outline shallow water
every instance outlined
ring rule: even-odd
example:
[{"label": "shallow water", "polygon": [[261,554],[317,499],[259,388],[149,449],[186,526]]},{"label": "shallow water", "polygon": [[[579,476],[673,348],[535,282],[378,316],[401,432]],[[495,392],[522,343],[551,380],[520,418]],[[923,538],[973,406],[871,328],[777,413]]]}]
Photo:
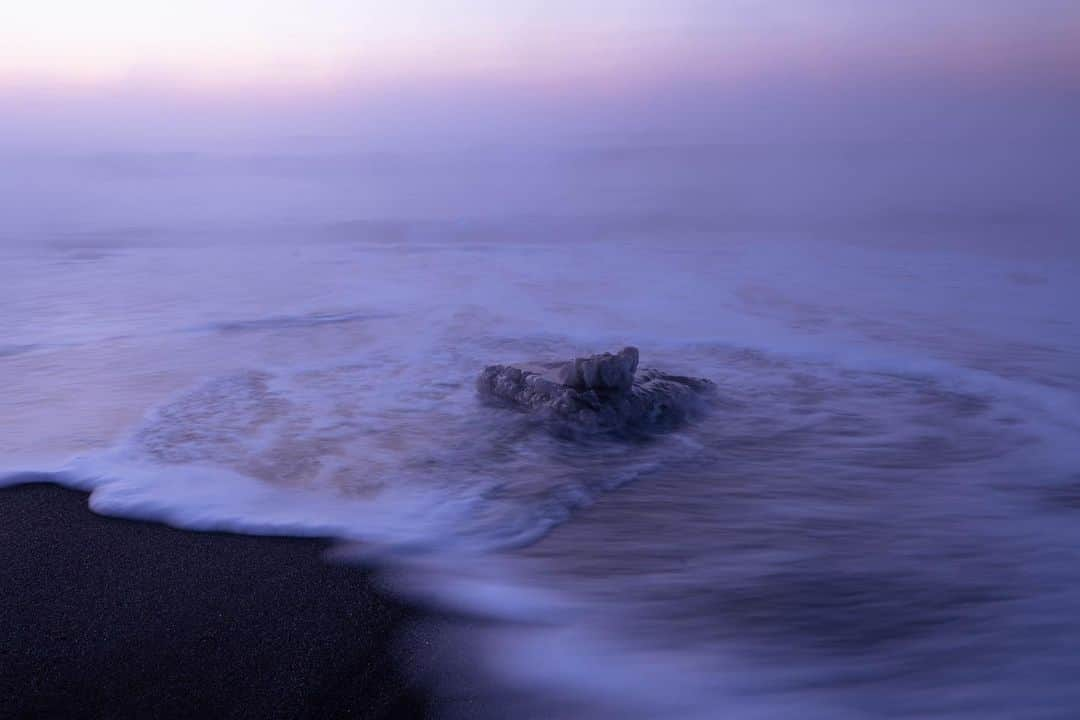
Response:
[{"label": "shallow water", "polygon": [[[821,166],[830,185],[785,206],[782,193],[744,194],[734,210],[687,189],[733,185],[728,169],[653,153],[601,155],[566,177],[553,161],[503,160],[484,167],[483,181],[451,193],[454,164],[397,169],[357,204],[374,206],[387,195],[414,219],[356,218],[342,211],[342,191],[293,197],[288,219],[257,207],[193,208],[201,226],[184,225],[162,202],[135,211],[126,231],[106,212],[54,221],[13,223],[0,250],[0,366],[8,383],[0,402],[0,469],[46,472],[60,482],[93,490],[90,506],[101,513],[150,518],[193,529],[336,536],[391,562],[390,582],[403,592],[506,622],[462,629],[470,682],[497,718],[509,702],[521,717],[1073,717],[1080,709],[1077,605],[1080,592],[1080,335],[1074,226],[1051,214],[1048,223],[1003,223],[995,212],[1002,187],[970,188],[959,173],[902,195],[914,210],[890,214],[873,187],[854,184],[843,162]],[[486,363],[559,358],[629,345],[640,346],[643,366],[714,379],[719,397],[704,421],[635,443],[557,439],[515,412],[482,406],[473,379]],[[98,196],[139,186],[122,169],[96,166]],[[948,223],[933,214],[943,187],[966,213]],[[299,180],[291,164],[287,179],[259,179],[270,195],[285,195]],[[534,178],[498,204],[501,177]],[[871,178],[909,176],[901,163]],[[191,182],[165,168],[163,183]]]}]

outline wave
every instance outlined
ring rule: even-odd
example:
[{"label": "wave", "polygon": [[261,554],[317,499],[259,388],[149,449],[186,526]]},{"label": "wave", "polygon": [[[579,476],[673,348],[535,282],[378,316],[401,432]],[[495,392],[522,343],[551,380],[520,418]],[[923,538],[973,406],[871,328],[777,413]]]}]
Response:
[{"label": "wave", "polygon": [[393,319],[395,315],[388,313],[356,312],[345,311],[341,312],[316,311],[308,313],[293,315],[281,315],[241,320],[223,321],[196,327],[192,330],[205,331],[234,332],[289,329],[342,324],[374,320]]},{"label": "wave", "polygon": [[[88,491],[93,511],[199,530],[334,537],[395,560],[394,585],[473,617],[496,618],[512,627],[475,633],[477,666],[515,694],[593,703],[610,717],[812,716],[817,705],[796,687],[876,682],[847,667],[831,678],[835,658],[814,656],[819,673],[788,653],[814,632],[828,643],[854,633],[887,636],[898,604],[910,605],[902,623],[922,629],[948,625],[936,612],[994,615],[998,600],[967,605],[966,575],[999,579],[998,562],[1038,587],[1060,582],[1039,554],[1068,551],[1054,520],[1015,512],[1066,478],[1055,512],[1067,512],[1079,462],[1075,327],[1062,317],[1048,342],[1044,308],[1072,293],[1069,272],[1044,267],[1038,284],[1016,285],[1006,265],[949,256],[916,279],[901,259],[879,252],[786,251],[774,246],[568,246],[424,251],[420,258],[321,246],[275,259],[287,271],[269,281],[239,261],[180,309],[208,260],[198,252],[151,264],[176,271],[112,289],[109,281],[73,287],[116,313],[114,324],[88,325],[82,312],[64,330],[74,335],[133,331],[118,348],[71,347],[50,356],[49,381],[78,399],[118,391],[125,421],[148,409],[112,447],[0,475],[0,484],[48,481]],[[525,416],[477,404],[474,377],[486,363],[557,359],[630,344],[642,347],[644,365],[716,380],[720,404],[706,421],[645,443],[571,442],[542,433]],[[730,635],[778,642],[791,672],[759,673]],[[979,653],[1026,641],[1018,632],[996,646],[975,632],[947,639]],[[58,283],[50,266],[21,298],[52,298]],[[41,343],[33,323],[14,325],[13,343]],[[904,650],[898,670],[931,666]],[[30,406],[17,381],[11,417]],[[83,449],[85,417],[68,432]],[[125,277],[125,267],[101,269],[105,279]],[[1021,294],[1002,301],[998,280]],[[64,400],[49,397],[63,426]],[[789,571],[793,565],[815,570],[809,579]],[[146,295],[131,313],[128,293]],[[845,717],[833,706],[820,717]]]},{"label": "wave", "polygon": [[9,357],[26,353],[32,352],[39,347],[34,344],[27,344],[23,345],[0,345],[0,358]]}]

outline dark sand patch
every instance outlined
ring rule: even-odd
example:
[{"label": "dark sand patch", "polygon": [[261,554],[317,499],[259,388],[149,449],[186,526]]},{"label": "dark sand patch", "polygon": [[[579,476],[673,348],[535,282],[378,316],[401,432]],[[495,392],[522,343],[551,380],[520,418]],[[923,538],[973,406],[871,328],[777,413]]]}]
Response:
[{"label": "dark sand patch", "polygon": [[86,508],[86,495],[49,485],[28,485],[0,490],[0,716],[4,718],[424,718],[432,715],[431,699],[418,678],[433,664],[418,633],[433,631],[419,613],[377,590],[368,571],[324,561],[325,541],[192,533],[157,525],[99,517]]}]

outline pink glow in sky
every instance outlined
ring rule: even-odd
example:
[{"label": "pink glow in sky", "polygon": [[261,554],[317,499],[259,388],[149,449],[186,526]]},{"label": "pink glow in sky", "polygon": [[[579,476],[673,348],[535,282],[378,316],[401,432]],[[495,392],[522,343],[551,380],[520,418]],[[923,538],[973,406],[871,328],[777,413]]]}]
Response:
[{"label": "pink glow in sky", "polygon": [[596,80],[633,84],[635,77],[676,74],[742,82],[778,75],[824,78],[877,73],[889,75],[941,73],[1042,82],[1077,77],[1080,57],[1080,4],[1069,0],[908,0],[894,3],[871,0],[394,0],[186,0],[35,0],[6,2],[0,27],[0,83],[23,86],[89,87],[155,84],[200,89],[366,86],[409,79],[584,83]]},{"label": "pink glow in sky", "polygon": [[[800,132],[850,136],[863,132],[899,135],[949,127],[957,137],[1003,123],[1019,134],[1044,133],[1047,117],[1067,126],[1061,102],[1075,103],[1080,86],[1080,3],[1072,0],[442,0],[11,0],[0,11],[0,148],[71,143],[179,144],[213,140],[226,146],[264,136],[410,137],[412,142],[543,138],[569,132],[577,135],[694,132],[703,137],[789,134],[796,119]],[[964,98],[981,93],[978,107]]]}]

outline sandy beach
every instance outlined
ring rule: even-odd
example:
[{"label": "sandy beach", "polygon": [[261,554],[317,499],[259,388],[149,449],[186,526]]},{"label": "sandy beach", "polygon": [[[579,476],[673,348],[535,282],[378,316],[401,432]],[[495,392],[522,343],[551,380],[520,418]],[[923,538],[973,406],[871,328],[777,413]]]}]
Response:
[{"label": "sandy beach", "polygon": [[159,525],[101,517],[88,510],[84,494],[48,485],[34,484],[0,490],[0,567],[0,718],[142,718],[203,717],[230,718],[421,718],[430,716],[431,702],[420,681],[419,664],[430,658],[413,658],[403,640],[419,613],[380,593],[366,570],[325,561],[326,543],[320,541],[186,532]]}]

